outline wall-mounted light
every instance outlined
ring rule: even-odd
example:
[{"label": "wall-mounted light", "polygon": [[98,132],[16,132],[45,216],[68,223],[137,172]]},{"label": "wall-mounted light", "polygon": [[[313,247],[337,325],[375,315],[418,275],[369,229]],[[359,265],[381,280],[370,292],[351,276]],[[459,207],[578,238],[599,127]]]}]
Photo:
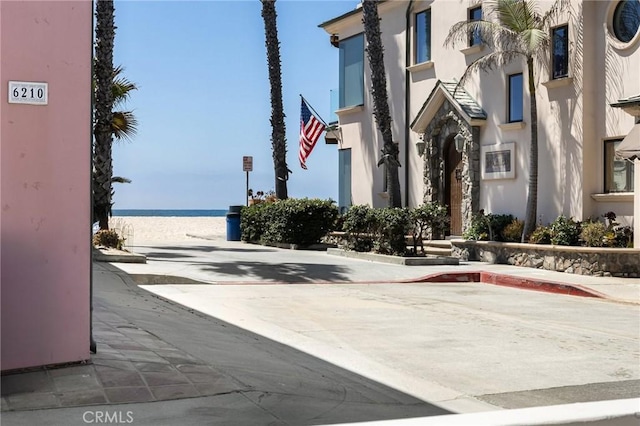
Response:
[{"label": "wall-mounted light", "polygon": [[421,136],[419,140],[416,144],[416,146],[418,153],[419,156],[423,156],[424,152],[425,152],[426,144]]},{"label": "wall-mounted light", "polygon": [[458,133],[454,138],[455,147],[458,152],[462,153],[464,149],[464,145],[466,140],[465,137]]},{"label": "wall-mounted light", "polygon": [[333,47],[339,47],[339,36],[336,34],[332,34],[330,37],[330,42]]}]

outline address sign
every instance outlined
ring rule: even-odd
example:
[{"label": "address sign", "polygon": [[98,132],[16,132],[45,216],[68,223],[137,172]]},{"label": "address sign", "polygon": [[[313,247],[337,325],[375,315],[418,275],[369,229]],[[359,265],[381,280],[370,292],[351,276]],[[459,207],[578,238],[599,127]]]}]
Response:
[{"label": "address sign", "polygon": [[9,81],[8,84],[9,88],[8,93],[8,102],[18,104],[44,105],[48,105],[48,83],[40,82]]}]

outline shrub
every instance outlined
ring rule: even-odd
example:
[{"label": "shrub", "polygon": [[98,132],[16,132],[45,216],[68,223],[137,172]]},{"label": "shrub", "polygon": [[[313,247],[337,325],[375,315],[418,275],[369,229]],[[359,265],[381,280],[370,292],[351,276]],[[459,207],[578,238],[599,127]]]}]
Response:
[{"label": "shrub", "polygon": [[286,243],[302,245],[308,245],[316,243],[331,230],[338,216],[338,210],[333,200],[307,199],[295,199],[291,198],[270,203],[263,203],[244,208],[241,213],[241,222],[242,240],[247,241],[259,241],[275,243]]},{"label": "shrub", "polygon": [[347,234],[347,248],[351,250],[363,252],[370,251],[373,246],[373,237],[375,222],[376,222],[374,209],[366,205],[357,205],[349,208],[349,210],[344,214],[343,229]]},{"label": "shrub", "polygon": [[633,247],[633,228],[626,226],[622,226],[616,221],[617,215],[611,211],[604,214],[603,216],[607,222],[607,231],[605,238],[606,245],[617,247],[628,248]]},{"label": "shrub", "polygon": [[375,234],[374,247],[377,252],[382,254],[399,255],[404,255],[406,252],[406,235],[411,228],[411,224],[409,210],[405,208],[383,208],[374,210],[374,232]]},{"label": "shrub", "polygon": [[115,230],[99,230],[93,237],[93,245],[111,248],[115,248],[119,250],[123,249],[125,239],[120,237]]},{"label": "shrub", "polygon": [[505,242],[520,242],[524,227],[524,221],[519,220],[514,218],[508,225],[506,225],[502,232],[502,237]]},{"label": "shrub", "polygon": [[512,223],[516,219],[510,214],[488,214],[489,220],[490,232],[491,230],[490,237],[492,234],[494,241],[505,241],[504,235],[504,231],[506,227]]},{"label": "shrub", "polygon": [[591,222],[586,222],[582,224],[580,236],[580,240],[582,240],[586,246],[591,247],[601,247],[607,244],[605,237],[607,233],[607,228],[602,222],[596,221]]},{"label": "shrub", "polygon": [[468,240],[488,240],[490,232],[489,227],[489,222],[487,216],[485,216],[483,209],[478,212],[473,214],[470,225],[463,233],[463,237]]},{"label": "shrub", "polygon": [[550,238],[551,244],[558,245],[564,245],[569,246],[578,244],[580,232],[580,223],[576,222],[571,218],[568,218],[564,216],[558,216],[555,221],[550,224]]},{"label": "shrub", "polygon": [[409,216],[411,223],[411,232],[413,239],[414,249],[414,253],[417,253],[417,245],[419,244],[424,253],[422,241],[427,235],[427,231],[430,231],[432,235],[437,236],[442,235],[446,229],[450,221],[446,206],[442,205],[436,202],[426,203],[416,208],[409,211]]},{"label": "shrub", "polygon": [[504,228],[514,220],[513,216],[509,214],[486,214],[485,216],[484,210],[480,210],[479,212],[473,215],[469,228],[462,234],[465,239],[476,240],[504,241],[503,232]]},{"label": "shrub", "polygon": [[529,238],[529,242],[533,244],[551,244],[551,231],[549,227],[541,225],[539,225],[532,233]]},{"label": "shrub", "polygon": [[266,227],[267,219],[265,208],[271,204],[258,203],[241,209],[241,237],[242,241],[260,241]]}]

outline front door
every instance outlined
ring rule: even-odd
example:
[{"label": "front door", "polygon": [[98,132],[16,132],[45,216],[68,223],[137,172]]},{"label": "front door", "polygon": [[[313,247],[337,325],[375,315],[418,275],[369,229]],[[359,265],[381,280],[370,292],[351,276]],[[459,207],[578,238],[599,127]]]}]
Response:
[{"label": "front door", "polygon": [[451,219],[449,232],[447,235],[462,236],[462,154],[456,150],[453,140],[450,140],[445,151],[445,203],[448,207],[448,213]]}]

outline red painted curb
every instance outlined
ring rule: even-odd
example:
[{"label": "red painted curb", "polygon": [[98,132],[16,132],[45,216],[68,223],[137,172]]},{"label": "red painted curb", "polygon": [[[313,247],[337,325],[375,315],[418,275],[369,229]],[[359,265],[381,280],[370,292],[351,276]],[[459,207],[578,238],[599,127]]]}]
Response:
[{"label": "red painted curb", "polygon": [[293,284],[298,285],[303,284],[312,285],[335,284],[363,284],[367,285],[384,284],[438,283],[454,283],[469,282],[490,284],[535,291],[584,297],[609,299],[608,297],[596,291],[576,285],[571,285],[564,283],[523,277],[484,271],[462,271],[460,272],[440,272],[412,279],[398,280],[366,281],[315,281],[293,282],[279,282],[269,281],[265,282],[247,281],[220,281],[211,284],[216,285],[288,285]]},{"label": "red painted curb", "polygon": [[412,282],[416,283],[425,282],[477,282],[530,290],[584,297],[606,298],[604,295],[590,289],[558,282],[527,278],[498,273],[483,271],[478,272],[454,272],[436,273],[412,280],[403,282],[407,283]]}]

